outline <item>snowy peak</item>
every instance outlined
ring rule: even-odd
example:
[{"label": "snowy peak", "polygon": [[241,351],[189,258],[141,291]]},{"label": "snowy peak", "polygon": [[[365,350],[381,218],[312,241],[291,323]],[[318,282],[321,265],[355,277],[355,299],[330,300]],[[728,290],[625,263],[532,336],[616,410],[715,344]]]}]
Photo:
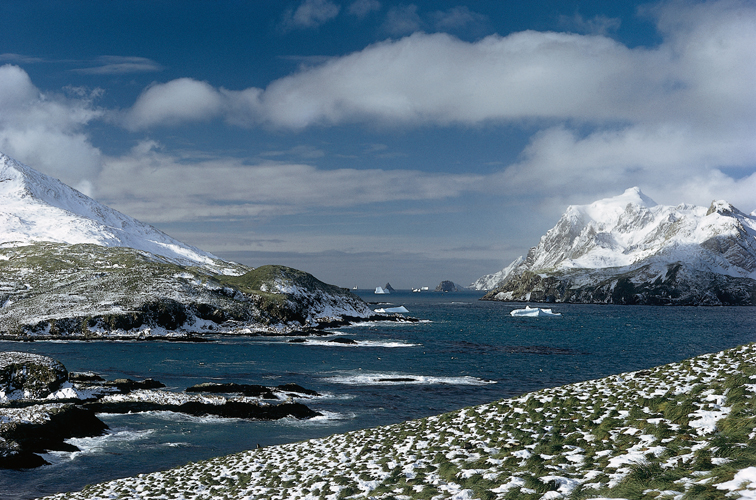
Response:
[{"label": "snowy peak", "polygon": [[632,206],[635,210],[643,208],[649,208],[657,206],[657,203],[642,193],[639,187],[634,187],[628,189],[621,195],[601,200],[594,202],[589,205],[570,207],[581,212],[594,221],[601,223],[608,223],[620,217]]},{"label": "snowy peak", "polygon": [[676,263],[683,263],[699,271],[737,278],[756,279],[756,217],[742,212],[725,201],[714,201],[708,209],[685,204],[674,206],[658,205],[635,187],[618,196],[597,201],[588,205],[569,206],[556,225],[545,234],[522,262],[516,261],[500,272],[483,277],[473,285],[478,289],[491,289],[493,279],[498,280],[497,286],[528,272],[544,276],[612,269],[618,272],[631,272],[643,266],[652,265],[657,269]]},{"label": "snowy peak", "polygon": [[110,247],[128,247],[158,255],[178,264],[217,267],[223,267],[223,261],[209,253],[183,243],[150,226],[99,203],[56,179],[39,172],[5,155],[0,152],[0,246],[26,245],[42,241],[71,244],[93,244]]}]

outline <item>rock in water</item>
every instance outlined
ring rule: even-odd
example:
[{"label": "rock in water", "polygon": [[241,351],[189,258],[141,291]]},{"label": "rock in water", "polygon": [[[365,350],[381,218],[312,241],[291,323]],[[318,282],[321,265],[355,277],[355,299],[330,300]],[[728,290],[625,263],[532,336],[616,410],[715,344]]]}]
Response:
[{"label": "rock in water", "polygon": [[98,419],[93,411],[73,404],[49,403],[19,408],[4,409],[0,426],[0,468],[15,469],[38,467],[47,463],[39,454],[52,450],[67,451],[78,451],[75,446],[65,443],[65,439],[76,437],[87,437],[100,435],[109,427]]},{"label": "rock in water", "polygon": [[459,287],[453,282],[448,280],[444,280],[436,287],[435,292],[456,292],[461,290],[461,287]]},{"label": "rock in water", "polygon": [[68,372],[62,363],[49,357],[31,353],[17,352],[0,352],[0,393],[0,399],[41,399],[58,390],[68,377]]}]

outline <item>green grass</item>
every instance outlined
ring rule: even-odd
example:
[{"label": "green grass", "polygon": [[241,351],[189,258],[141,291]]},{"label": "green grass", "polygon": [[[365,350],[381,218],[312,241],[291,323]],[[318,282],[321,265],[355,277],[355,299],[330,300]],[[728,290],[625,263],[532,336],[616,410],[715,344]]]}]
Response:
[{"label": "green grass", "polygon": [[[704,357],[656,368],[651,375],[626,375],[543,390],[523,396],[416,421],[242,453],[164,472],[158,483],[145,489],[139,500],[158,499],[160,488],[170,489],[169,477],[188,499],[208,499],[208,494],[195,494],[198,471],[227,470],[246,475],[244,481],[220,482],[212,492],[219,498],[272,498],[276,493],[286,498],[309,495],[330,500],[341,498],[447,498],[466,488],[478,499],[540,499],[545,493],[559,491],[564,498],[583,499],[598,497],[641,499],[658,499],[662,492],[673,492],[691,499],[723,499],[725,492],[714,485],[731,480],[737,471],[756,465],[755,394],[750,385],[756,362],[756,344],[726,351],[721,357]],[[133,492],[137,485],[151,484],[148,475],[93,486],[71,497],[78,499],[108,498]],[[712,408],[711,393],[733,403],[731,412],[719,420],[715,431],[700,436],[694,427],[696,410]],[[282,470],[296,478],[280,480]],[[339,464],[338,454],[347,451],[345,462]],[[678,379],[679,395],[670,381]],[[342,488],[338,493],[329,486]],[[327,463],[338,463],[335,469]]]}]

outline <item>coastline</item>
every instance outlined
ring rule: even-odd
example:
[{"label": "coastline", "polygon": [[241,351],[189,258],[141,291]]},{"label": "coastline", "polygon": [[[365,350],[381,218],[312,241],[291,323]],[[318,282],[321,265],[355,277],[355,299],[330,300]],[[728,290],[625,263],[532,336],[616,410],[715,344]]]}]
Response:
[{"label": "coastline", "polygon": [[179,498],[330,498],[528,498],[696,498],[725,498],[726,493],[755,496],[756,482],[756,343],[649,369],[556,387],[423,419],[234,454],[163,471],[91,485],[78,492],[57,494],[46,498],[63,499],[131,498],[136,499]]}]

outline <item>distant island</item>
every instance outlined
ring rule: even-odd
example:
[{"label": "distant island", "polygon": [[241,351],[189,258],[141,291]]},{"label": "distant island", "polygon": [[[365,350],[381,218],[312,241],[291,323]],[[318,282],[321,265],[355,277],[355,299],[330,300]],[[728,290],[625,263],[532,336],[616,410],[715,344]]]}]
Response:
[{"label": "distant island", "polygon": [[445,280],[440,282],[440,283],[435,289],[436,292],[456,292],[465,290],[465,287],[458,285],[453,282],[448,280]]},{"label": "distant island", "polygon": [[621,195],[580,206],[570,206],[557,223],[524,258],[520,257],[499,272],[481,277],[469,287],[478,290],[489,290],[483,300],[580,303],[664,305],[756,305],[756,214],[746,214],[724,201],[714,201],[708,208],[689,205],[667,206],[658,205],[636,188],[630,188]]}]

